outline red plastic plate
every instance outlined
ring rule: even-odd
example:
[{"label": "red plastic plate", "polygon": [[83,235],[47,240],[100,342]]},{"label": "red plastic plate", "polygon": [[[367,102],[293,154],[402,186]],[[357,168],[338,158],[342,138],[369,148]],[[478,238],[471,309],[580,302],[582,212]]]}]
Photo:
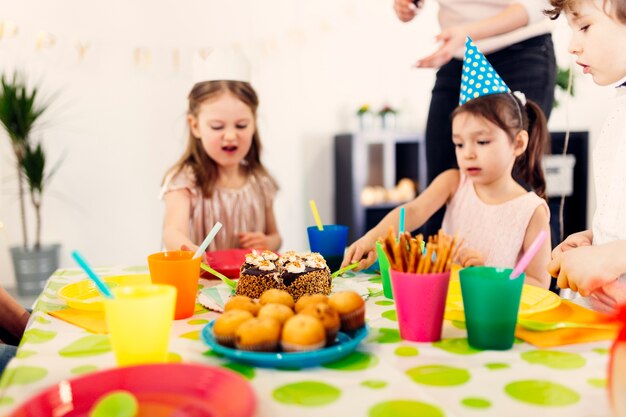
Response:
[{"label": "red plastic plate", "polygon": [[139,404],[138,417],[163,417],[167,416],[188,417],[252,417],[256,408],[256,398],[251,386],[243,377],[226,369],[209,366],[189,364],[155,364],[111,369],[60,382],[33,397],[12,413],[10,417],[36,416],[41,417],[88,417],[91,409],[98,400],[112,391],[123,390],[133,393]]},{"label": "red plastic plate", "polygon": [[[241,266],[245,261],[245,255],[252,251],[248,249],[228,249],[230,250],[210,251],[205,252],[208,263],[212,268],[230,278],[239,278],[239,275]],[[209,273],[208,277],[213,277]],[[206,274],[202,275],[206,277]]]}]

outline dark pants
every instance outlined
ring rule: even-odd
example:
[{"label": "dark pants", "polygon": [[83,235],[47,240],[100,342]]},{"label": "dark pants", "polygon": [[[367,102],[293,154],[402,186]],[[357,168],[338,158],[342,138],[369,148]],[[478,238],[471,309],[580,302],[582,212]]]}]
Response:
[{"label": "dark pants", "polygon": [[[523,92],[527,98],[537,103],[548,118],[553,105],[556,70],[556,63],[551,35],[547,34],[528,39],[485,56],[511,90]],[[426,143],[427,171],[429,184],[438,175],[444,171],[457,166],[455,152],[452,140],[450,114],[458,106],[461,80],[462,60],[454,59],[438,70],[430,104],[425,137]],[[441,209],[424,225],[423,232],[429,235],[435,234],[440,227],[445,209]]]}]

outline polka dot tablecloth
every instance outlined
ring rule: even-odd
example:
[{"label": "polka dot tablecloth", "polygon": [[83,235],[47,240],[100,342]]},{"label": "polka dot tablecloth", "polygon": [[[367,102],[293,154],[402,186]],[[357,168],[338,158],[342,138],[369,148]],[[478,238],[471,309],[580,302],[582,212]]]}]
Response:
[{"label": "polka dot tablecloth", "polygon": [[[217,316],[215,312],[199,311],[192,317],[174,322],[170,346],[170,361],[200,363],[228,368],[243,375],[253,386],[259,401],[258,417],[298,416],[337,417],[343,416],[393,417],[453,417],[457,416],[530,417],[611,416],[606,393],[606,371],[610,342],[571,345],[542,351],[519,340],[510,351],[479,351],[469,347],[463,323],[445,321],[442,341],[434,343],[415,343],[403,341],[399,335],[394,302],[383,297],[379,275],[356,274],[349,278],[369,286],[371,295],[367,301],[367,318],[371,331],[365,342],[353,353],[344,359],[321,367],[301,370],[279,370],[256,368],[224,359],[213,352],[198,338],[202,327]],[[55,295],[61,286],[86,278],[82,272],[75,270],[59,270],[49,280],[35,307],[33,315],[16,358],[11,361],[0,381],[0,415],[5,415],[36,393],[57,382],[83,374],[114,367],[115,363],[107,335],[94,334],[50,316],[46,312],[63,308],[65,303]],[[145,267],[100,268],[96,271],[103,276],[147,272]],[[201,279],[200,286],[213,284]]]}]

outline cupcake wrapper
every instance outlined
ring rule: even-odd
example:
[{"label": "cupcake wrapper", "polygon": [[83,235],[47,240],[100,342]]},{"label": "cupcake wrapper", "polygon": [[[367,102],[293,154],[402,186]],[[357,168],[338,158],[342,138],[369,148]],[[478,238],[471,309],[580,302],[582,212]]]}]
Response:
[{"label": "cupcake wrapper", "polygon": [[340,328],[338,325],[336,328],[330,329],[326,329],[326,346],[329,346],[334,344],[338,333]]},{"label": "cupcake wrapper", "polygon": [[247,346],[246,345],[242,345],[235,343],[236,348],[240,350],[248,351],[263,352],[274,352],[278,350],[278,341],[274,342],[265,342]]},{"label": "cupcake wrapper", "polygon": [[232,335],[216,335],[214,332],[214,337],[217,342],[221,345],[228,347],[234,347],[235,343],[235,338],[234,334]]},{"label": "cupcake wrapper", "polygon": [[350,332],[355,330],[364,326],[365,322],[365,308],[364,304],[361,308],[349,313],[340,315],[341,325],[341,330],[345,332]]},{"label": "cupcake wrapper", "polygon": [[316,350],[323,348],[325,345],[325,340],[318,343],[311,345],[300,345],[292,343],[282,342],[281,344],[283,351],[288,352],[300,352]]}]

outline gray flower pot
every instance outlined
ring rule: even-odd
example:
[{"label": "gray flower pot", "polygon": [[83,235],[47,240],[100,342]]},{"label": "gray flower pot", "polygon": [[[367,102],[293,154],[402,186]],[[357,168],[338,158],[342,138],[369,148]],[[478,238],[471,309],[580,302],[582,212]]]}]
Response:
[{"label": "gray flower pot", "polygon": [[59,261],[60,244],[53,244],[49,245],[43,245],[40,250],[35,250],[31,249],[25,250],[22,246],[10,248],[17,285],[18,294],[24,296],[29,296],[38,295],[44,287],[47,279],[51,276],[58,267]]}]

